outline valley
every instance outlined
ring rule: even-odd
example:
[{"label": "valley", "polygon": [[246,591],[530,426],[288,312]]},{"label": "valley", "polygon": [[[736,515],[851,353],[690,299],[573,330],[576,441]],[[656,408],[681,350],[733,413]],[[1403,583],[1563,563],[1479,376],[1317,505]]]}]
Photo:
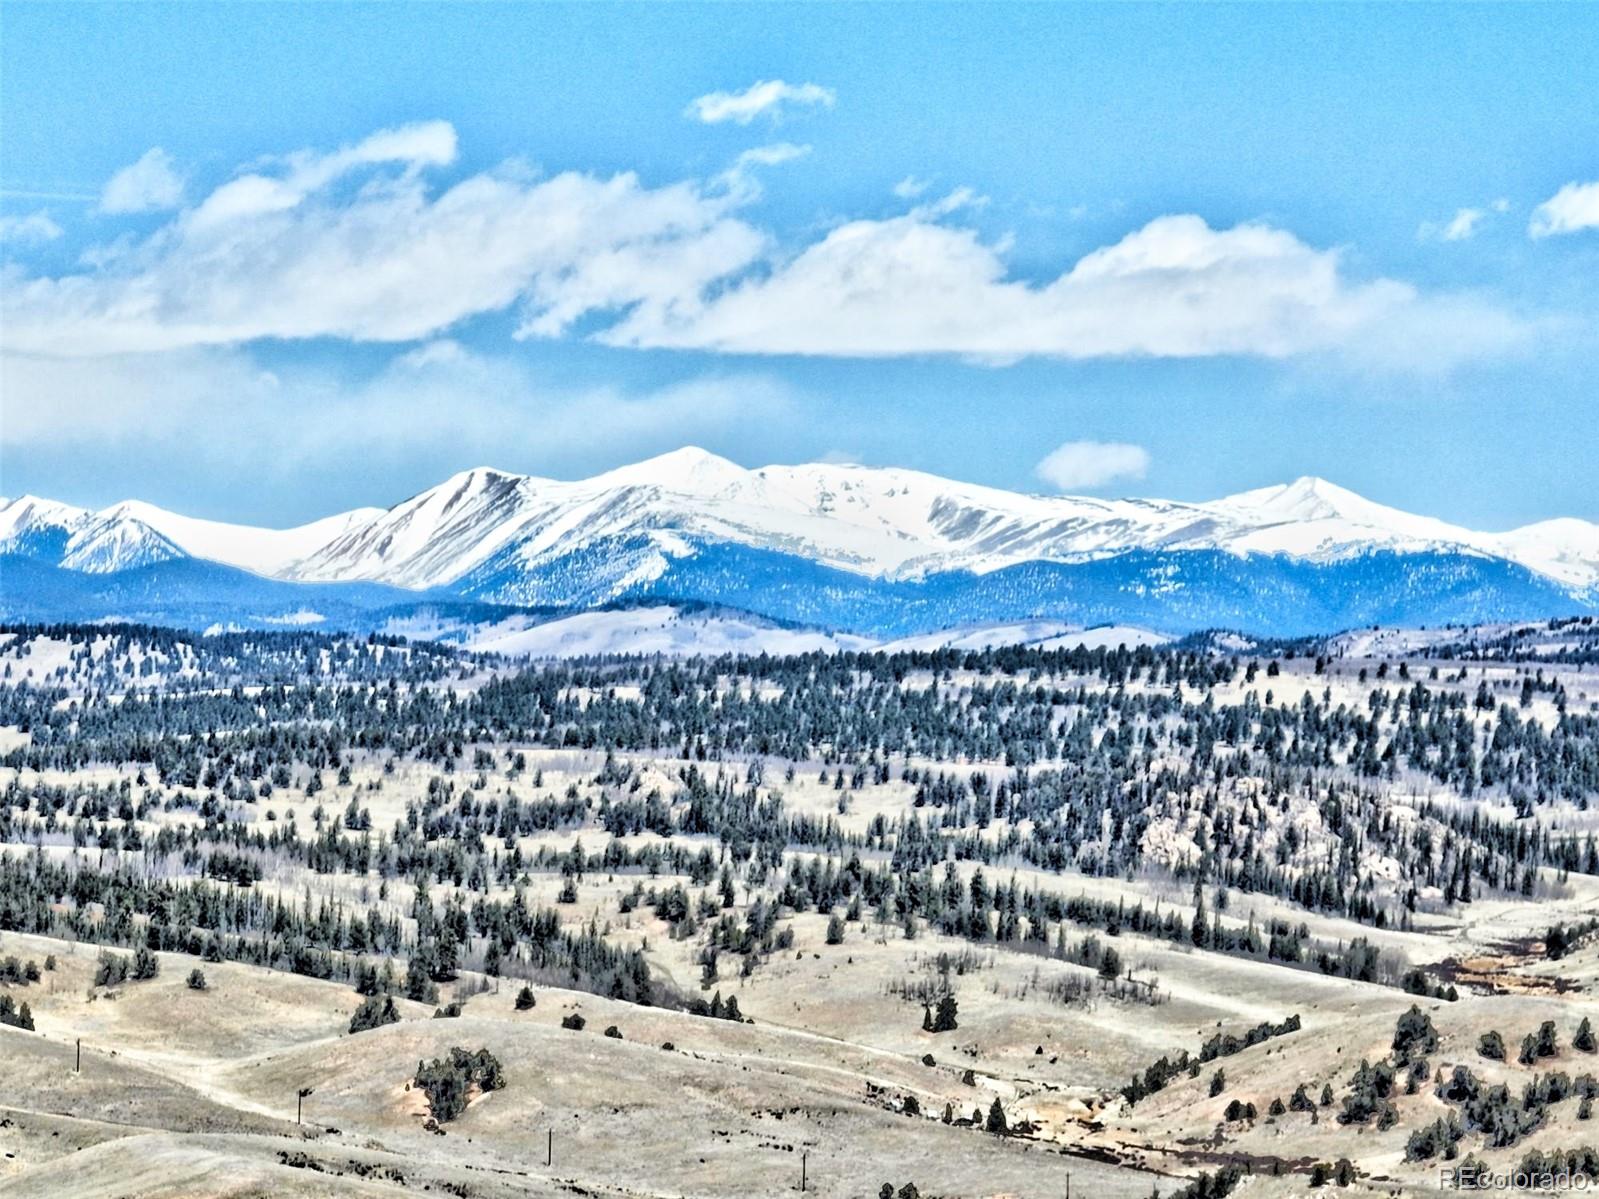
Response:
[{"label": "valley", "polygon": [[[1284,643],[1211,633],[1175,643],[1090,644],[1037,627],[1035,643],[808,648],[529,659],[422,640],[295,631],[197,634],[136,626],[18,626],[0,635],[0,1046],[9,1086],[0,1106],[0,1188],[8,1195],[759,1196],[931,1196],[1434,1194],[1443,1168],[1590,1168],[1599,957],[1599,629],[1584,620],[1435,632],[1384,630]],[[452,1050],[493,1058],[490,1073],[452,1063]]]}]

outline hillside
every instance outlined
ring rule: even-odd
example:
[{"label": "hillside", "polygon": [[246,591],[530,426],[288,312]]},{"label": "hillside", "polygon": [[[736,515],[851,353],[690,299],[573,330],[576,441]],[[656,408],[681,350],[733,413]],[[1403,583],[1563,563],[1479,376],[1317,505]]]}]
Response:
[{"label": "hillside", "polygon": [[[1254,1195],[1431,1193],[1441,1164],[1510,1167],[1584,1147],[1599,1061],[1589,1034],[1599,973],[1599,677],[1592,662],[1466,656],[1473,646],[1588,644],[1590,625],[1258,649],[1056,644],[1059,630],[1033,628],[1036,645],[749,657],[603,658],[528,666],[432,643],[287,632],[204,636],[151,628],[12,630],[0,644],[0,1004],[19,1027],[0,1027],[10,1089],[0,1114],[7,1195],[393,1195],[755,1196],[824,1195],[1016,1196],[1180,1194],[1190,1184]],[[465,1082],[463,1111],[434,1106],[420,1080],[455,1049],[493,1056],[496,1086]]]}]

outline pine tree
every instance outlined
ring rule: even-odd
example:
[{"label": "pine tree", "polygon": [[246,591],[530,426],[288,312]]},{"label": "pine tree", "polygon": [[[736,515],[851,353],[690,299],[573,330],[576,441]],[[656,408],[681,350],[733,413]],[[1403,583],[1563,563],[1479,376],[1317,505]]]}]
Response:
[{"label": "pine tree", "polygon": [[993,1101],[987,1115],[984,1127],[986,1132],[1002,1135],[1008,1135],[1008,1127],[1005,1114],[997,1096]]}]

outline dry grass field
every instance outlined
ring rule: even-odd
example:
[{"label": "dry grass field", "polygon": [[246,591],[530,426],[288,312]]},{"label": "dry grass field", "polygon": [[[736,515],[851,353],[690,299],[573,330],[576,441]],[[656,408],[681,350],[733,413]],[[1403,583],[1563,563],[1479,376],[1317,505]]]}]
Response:
[{"label": "dry grass field", "polygon": [[[1440,1167],[1474,1156],[1496,1166],[1596,1143],[1580,1090],[1599,1062],[1575,1043],[1599,982],[1599,876],[1538,861],[1459,902],[1403,846],[1443,843],[1447,811],[1579,841],[1597,826],[1585,804],[1550,796],[1519,820],[1510,789],[1467,795],[1412,768],[1356,781],[1335,758],[1322,774],[1358,789],[1367,825],[1337,827],[1326,795],[1294,784],[1257,808],[1251,778],[1202,775],[1146,805],[1135,854],[1115,869],[1083,870],[1084,852],[1116,849],[1115,815],[1064,868],[1028,858],[1056,817],[963,818],[966,809],[920,805],[928,778],[943,774],[981,798],[1017,768],[1002,758],[904,752],[860,783],[835,779],[870,759],[829,747],[806,759],[728,749],[684,756],[681,736],[652,749],[557,744],[480,731],[448,761],[345,741],[312,785],[308,758],[267,794],[232,791],[237,772],[185,782],[151,760],[10,761],[2,858],[15,870],[119,878],[149,902],[124,913],[108,895],[0,893],[0,958],[38,964],[38,978],[0,983],[35,1027],[0,1026],[0,1192],[9,1197],[410,1195],[741,1197],[797,1194],[943,1196],[1168,1196],[1234,1166],[1233,1194],[1323,1194],[1321,1167],[1350,1164],[1337,1194],[1405,1195],[1437,1192]],[[1342,856],[1383,918],[1196,873],[1233,820],[1250,829],[1251,847],[1298,878]],[[1466,1126],[1451,1157],[1416,1155],[1412,1134],[1467,1110],[1445,1092],[1457,1065],[1525,1111],[1526,1084],[1557,1071],[1572,1086],[1506,1145]],[[492,960],[485,902],[547,913],[577,942],[636,954],[652,981],[651,1002],[620,996],[608,970],[544,959],[522,938]],[[1051,896],[1068,911],[1008,937],[999,893],[979,932],[870,889],[877,877],[920,887]],[[106,703],[103,671],[126,646],[12,640],[0,660],[60,685],[56,710]],[[1278,707],[1368,707],[1380,658],[1343,658],[1316,669],[1301,655],[1269,678]],[[438,1121],[418,1068],[459,1048],[493,1054],[504,1086],[468,1087],[460,1114]],[[707,794],[781,805],[790,833],[775,843],[749,808],[750,843],[694,824],[696,772]],[[1599,696],[1599,672],[1578,665],[1519,707],[1518,718],[1551,729]],[[1131,1101],[1122,1089],[1159,1060],[1293,1017],[1298,1026],[1183,1069]],[[218,927],[216,911],[182,909],[168,885],[280,905],[277,928]],[[396,1021],[353,1033],[359,966],[392,969]],[[1394,1058],[1398,1074],[1375,1119],[1341,1121],[1358,1067]],[[407,997],[408,958],[458,912],[466,930],[449,964]],[[990,667],[906,672],[895,687],[960,696],[996,684]],[[462,704],[521,667],[483,659],[424,684]],[[483,804],[513,797],[564,817],[483,835]],[[336,945],[322,937],[327,912],[392,929],[399,944]],[[1410,1086],[1394,1033],[1414,1005],[1435,1035]],[[191,663],[162,683],[169,691],[224,696],[235,683],[217,664]],[[1468,695],[1485,680],[1516,702],[1523,666],[1482,662],[1454,684]],[[153,943],[154,977],[105,979],[100,957]],[[671,823],[619,829],[616,811],[653,793]],[[1262,677],[1215,682],[1204,700],[1219,709],[1267,690]],[[1377,967],[1364,979],[1315,960],[1364,941]],[[777,703],[785,685],[731,673],[719,692]],[[1300,962],[1275,957],[1244,939],[1280,926],[1303,950]],[[906,861],[911,816],[945,838],[928,861]],[[923,1003],[947,993],[958,1005],[957,1028],[927,1031]],[[182,732],[208,763],[225,762],[229,732]],[[822,874],[850,876],[831,912],[804,897]],[[377,849],[364,870],[310,852],[340,843]],[[1518,1062],[1523,1037],[1554,1026],[1555,1051]],[[706,955],[766,914],[771,936]],[[1135,927],[1134,907],[1175,920],[1179,937]],[[205,857],[221,850],[254,864],[242,882]],[[44,744],[20,719],[5,731],[12,749]],[[1181,762],[1180,735],[1153,747],[1151,761]],[[570,678],[561,684],[595,706],[606,688]],[[1149,675],[1123,687],[1157,697],[1171,688]],[[1503,1036],[1505,1061],[1478,1052],[1489,1031]],[[1549,929],[1573,929],[1567,951],[1550,953]],[[1094,703],[1068,696],[1062,730]],[[634,703],[645,685],[623,680],[611,698]],[[668,912],[667,893],[680,885],[690,912]],[[332,712],[307,714],[306,726],[337,727]],[[405,850],[447,855],[394,865]],[[1002,681],[1037,686],[1025,668]],[[744,1019],[719,1018],[729,996]],[[1050,685],[1092,688],[1088,675]]]}]

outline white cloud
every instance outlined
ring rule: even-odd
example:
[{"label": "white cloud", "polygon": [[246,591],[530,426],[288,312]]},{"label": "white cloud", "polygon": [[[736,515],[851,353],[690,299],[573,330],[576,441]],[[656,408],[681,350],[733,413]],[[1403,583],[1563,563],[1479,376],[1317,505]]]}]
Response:
[{"label": "white cloud", "polygon": [[[13,280],[3,341],[13,351],[65,354],[101,354],[324,336],[370,341],[405,341],[433,336],[465,318],[523,303],[529,334],[556,336],[585,314],[637,306],[641,311],[676,301],[750,265],[765,247],[764,235],[729,214],[745,195],[686,182],[648,189],[631,173],[604,179],[572,172],[537,181],[511,169],[474,175],[431,195],[423,168],[449,163],[455,152],[454,130],[438,122],[389,131],[329,155],[291,155],[276,172],[237,177],[144,240],[101,249],[85,274]],[[331,187],[360,168],[361,187]]]},{"label": "white cloud", "polygon": [[99,211],[110,214],[134,213],[175,208],[181,203],[186,182],[174,167],[173,159],[159,146],[148,151],[135,162],[115,173],[105,185],[99,203]]},{"label": "white cloud", "polygon": [[1039,462],[1035,470],[1039,478],[1061,491],[1098,488],[1115,481],[1143,479],[1150,463],[1150,456],[1144,448],[1135,444],[1083,440],[1062,444]]},{"label": "white cloud", "polygon": [[44,210],[21,216],[0,215],[0,241],[23,242],[40,242],[53,240],[62,236],[62,230]]},{"label": "white cloud", "polygon": [[464,462],[515,460],[561,471],[572,458],[603,462],[675,448],[686,442],[717,442],[759,423],[774,438],[791,433],[798,406],[787,387],[763,374],[711,375],[644,392],[611,387],[551,388],[515,358],[479,354],[443,338],[395,357],[372,375],[354,379],[306,366],[265,370],[248,350],[207,348],[92,358],[65,358],[11,354],[0,356],[0,388],[7,397],[7,418],[0,426],[0,446],[13,450],[111,455],[141,469],[164,463],[242,468],[283,476],[408,464],[440,478]]},{"label": "white cloud", "polygon": [[908,175],[893,186],[892,192],[895,196],[902,199],[913,199],[919,196],[929,188],[931,182]]},{"label": "white cloud", "polygon": [[1510,202],[1504,198],[1497,198],[1484,207],[1460,207],[1447,222],[1424,221],[1418,228],[1418,237],[1423,240],[1438,240],[1452,242],[1469,240],[1479,232],[1484,222],[1492,214],[1503,215],[1510,210]]},{"label": "white cloud", "polygon": [[789,105],[833,107],[837,96],[832,90],[813,83],[794,85],[780,80],[758,81],[741,92],[732,93],[719,91],[700,96],[691,102],[685,114],[707,124],[731,122],[746,126],[761,115],[776,117]]},{"label": "white cloud", "polygon": [[1498,352],[1525,336],[1524,322],[1481,299],[1425,293],[1399,280],[1347,278],[1339,250],[1313,248],[1285,230],[1254,222],[1217,230],[1195,215],[1161,216],[1039,283],[1011,276],[1009,239],[985,237],[969,225],[987,200],[964,187],[893,218],[842,223],[808,244],[784,248],[740,212],[760,193],[754,171],[801,157],[807,148],[783,142],[747,150],[720,175],[650,187],[629,172],[606,178],[572,171],[540,179],[514,163],[439,186],[432,175],[456,159],[456,132],[445,122],[390,129],[330,153],[303,152],[252,166],[141,240],[129,236],[86,251],[75,274],[31,278],[13,269],[0,341],[13,353],[102,355],[323,337],[382,342],[424,341],[446,335],[471,317],[516,308],[521,339],[587,335],[616,346],[848,357],[949,354],[995,364],[1024,358],[1288,356],[1335,351],[1382,364],[1437,363]]},{"label": "white cloud", "polygon": [[736,168],[758,165],[780,165],[808,155],[812,146],[782,142],[760,146],[741,152],[735,164]]},{"label": "white cloud", "polygon": [[805,157],[811,152],[812,146],[781,142],[751,148],[740,153],[732,166],[715,178],[729,197],[740,204],[752,202],[761,197],[762,191],[754,168],[782,165]]},{"label": "white cloud", "polygon": [[1484,210],[1475,208],[1461,208],[1441,230],[1439,236],[1446,241],[1460,241],[1467,240],[1474,236],[1485,215]]},{"label": "white cloud", "polygon": [[[1008,277],[1003,243],[988,244],[974,231],[939,220],[937,210],[919,210],[904,217],[848,222],[765,273],[746,276],[708,297],[637,309],[598,336],[613,345],[707,349],[733,353],[800,354],[864,357],[953,353],[992,363],[1033,356],[1069,358],[1252,355],[1276,358],[1353,348],[1370,336],[1383,343],[1385,356],[1492,353],[1516,338],[1520,324],[1486,305],[1428,296],[1397,280],[1353,282],[1343,276],[1338,251],[1311,248],[1288,232],[1257,223],[1217,230],[1193,214],[1157,218],[1113,245],[1092,251],[1053,281],[1035,285]],[[1441,328],[1444,311],[1466,322],[1441,344],[1393,342],[1396,329]]]},{"label": "white cloud", "polygon": [[455,128],[446,121],[428,121],[380,131],[355,144],[324,155],[302,150],[281,160],[287,169],[275,176],[252,173],[243,175],[218,188],[187,219],[191,227],[201,228],[255,216],[293,209],[310,195],[361,167],[398,164],[407,169],[402,179],[410,179],[423,168],[448,166],[458,153]]},{"label": "white cloud", "polygon": [[1553,196],[1534,210],[1529,227],[1530,236],[1537,238],[1599,228],[1599,181],[1585,183],[1567,183]]}]

